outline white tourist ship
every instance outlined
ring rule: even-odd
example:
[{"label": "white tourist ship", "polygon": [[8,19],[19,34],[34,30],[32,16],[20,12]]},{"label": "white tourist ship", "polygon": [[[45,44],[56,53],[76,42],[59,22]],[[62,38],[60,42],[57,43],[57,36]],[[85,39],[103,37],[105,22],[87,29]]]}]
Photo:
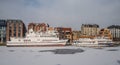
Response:
[{"label": "white tourist ship", "polygon": [[73,41],[73,45],[80,46],[94,46],[98,45],[98,43],[95,39],[85,38],[81,38],[77,40],[75,40]]},{"label": "white tourist ship", "polygon": [[99,45],[111,45],[115,42],[113,42],[111,38],[110,40],[108,37],[103,37],[105,36],[101,37],[97,37],[93,38],[98,42]]},{"label": "white tourist ship", "polygon": [[66,41],[68,40],[60,40],[58,36],[58,33],[54,30],[50,31],[48,30],[45,32],[40,32],[42,31],[36,32],[35,32],[31,29],[30,28],[29,33],[26,33],[26,37],[22,38],[20,38],[10,37],[10,41],[7,41],[7,46],[54,46],[61,45],[59,46],[63,45],[62,46],[66,45]]},{"label": "white tourist ship", "polygon": [[88,38],[80,38],[79,40],[75,40],[73,43],[73,45],[80,46],[109,46],[113,45],[114,42],[110,39],[109,39],[106,37],[96,37],[92,39]]}]

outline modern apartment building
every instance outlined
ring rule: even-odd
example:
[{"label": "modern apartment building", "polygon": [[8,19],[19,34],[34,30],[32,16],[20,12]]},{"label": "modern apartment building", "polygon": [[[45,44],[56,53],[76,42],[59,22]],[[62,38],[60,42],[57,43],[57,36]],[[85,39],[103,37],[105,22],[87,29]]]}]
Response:
[{"label": "modern apartment building", "polygon": [[7,20],[7,24],[6,33],[6,39],[7,41],[10,40],[10,37],[16,37],[16,38],[20,37],[24,37],[26,32],[26,28],[25,25],[22,20]]},{"label": "modern apartment building", "polygon": [[95,36],[99,34],[99,25],[95,24],[82,24],[81,29],[81,34],[87,36]]},{"label": "modern apartment building", "polygon": [[111,31],[112,35],[114,41],[120,41],[120,25],[112,25],[107,28]]},{"label": "modern apartment building", "polygon": [[48,26],[50,25],[43,23],[29,23],[28,26],[28,31],[30,29],[34,29],[32,30],[36,32],[39,31],[46,31],[47,27]]},{"label": "modern apartment building", "polygon": [[0,43],[2,43],[6,42],[6,20],[0,20]]}]

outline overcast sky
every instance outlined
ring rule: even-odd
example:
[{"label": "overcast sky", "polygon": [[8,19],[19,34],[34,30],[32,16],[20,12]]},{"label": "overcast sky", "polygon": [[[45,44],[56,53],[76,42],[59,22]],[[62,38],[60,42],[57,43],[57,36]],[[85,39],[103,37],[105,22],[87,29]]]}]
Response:
[{"label": "overcast sky", "polygon": [[0,19],[18,19],[23,20],[26,25],[28,25],[28,23],[33,22],[40,23],[44,22],[50,24],[50,26],[55,27],[55,26],[60,27],[72,27],[74,31],[75,30],[80,30],[81,24],[96,24],[100,25],[101,28],[106,27],[110,25],[115,24],[120,25],[120,0],[0,0]]}]

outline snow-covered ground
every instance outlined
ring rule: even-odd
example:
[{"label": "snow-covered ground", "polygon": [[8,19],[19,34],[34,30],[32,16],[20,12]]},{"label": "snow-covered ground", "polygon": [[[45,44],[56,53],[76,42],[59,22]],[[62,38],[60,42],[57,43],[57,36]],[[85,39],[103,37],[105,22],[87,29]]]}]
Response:
[{"label": "snow-covered ground", "polygon": [[1,46],[0,49],[0,65],[120,65],[120,47],[109,47],[101,49],[90,48],[82,47],[73,47],[75,46],[71,47],[72,46],[64,47],[7,47]]}]

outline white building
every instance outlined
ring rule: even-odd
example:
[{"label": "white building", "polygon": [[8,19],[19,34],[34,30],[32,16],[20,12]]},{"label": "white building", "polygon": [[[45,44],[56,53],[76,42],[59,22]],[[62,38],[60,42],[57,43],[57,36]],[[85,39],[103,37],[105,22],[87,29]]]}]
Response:
[{"label": "white building", "polygon": [[112,25],[107,28],[110,29],[110,30],[112,34],[114,42],[115,41],[120,41],[120,26],[118,25]]},{"label": "white building", "polygon": [[82,24],[81,29],[81,33],[84,35],[91,36],[95,36],[99,34],[99,25],[95,24]]}]

